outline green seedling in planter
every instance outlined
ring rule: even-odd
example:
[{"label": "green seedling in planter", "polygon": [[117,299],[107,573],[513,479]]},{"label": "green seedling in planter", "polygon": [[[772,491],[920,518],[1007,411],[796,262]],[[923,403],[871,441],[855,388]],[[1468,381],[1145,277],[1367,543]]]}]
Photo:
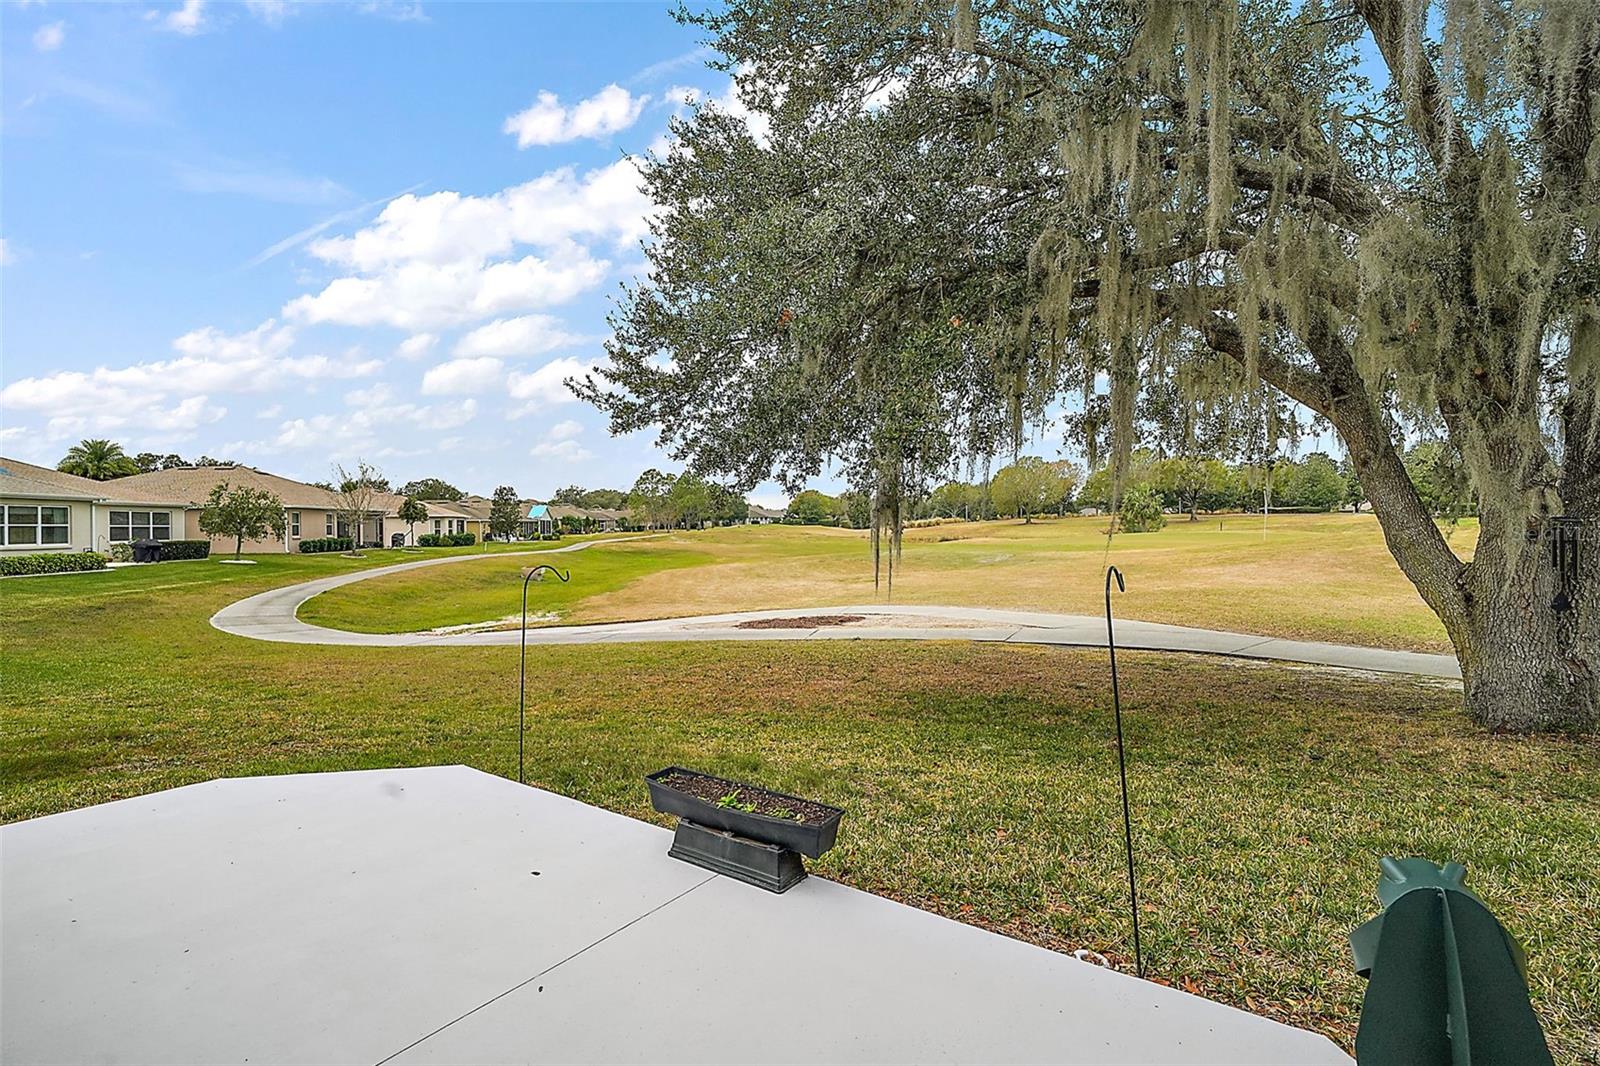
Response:
[{"label": "green seedling in planter", "polygon": [[770,816],[781,819],[790,820],[797,820],[801,817],[796,813],[785,807],[782,807],[770,812]]},{"label": "green seedling in planter", "polygon": [[737,790],[723,796],[717,801],[718,807],[737,809],[752,814],[756,809],[753,803],[739,801],[739,792]]}]

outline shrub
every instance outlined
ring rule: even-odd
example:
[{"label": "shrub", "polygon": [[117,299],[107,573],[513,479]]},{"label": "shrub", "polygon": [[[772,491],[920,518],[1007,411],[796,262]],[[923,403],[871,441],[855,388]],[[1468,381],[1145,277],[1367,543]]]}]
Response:
[{"label": "shrub", "polygon": [[91,552],[48,553],[0,556],[0,576],[94,571],[104,569],[108,561],[107,555]]},{"label": "shrub", "polygon": [[302,540],[300,544],[299,551],[303,553],[319,553],[347,551],[352,550],[353,543],[350,537],[324,537]]},{"label": "shrub", "polygon": [[1121,531],[1132,533],[1159,531],[1166,525],[1166,518],[1162,508],[1161,498],[1152,488],[1137,486],[1128,489],[1122,499],[1119,512]]},{"label": "shrub", "polygon": [[160,545],[159,559],[163,561],[201,559],[209,557],[212,543],[207,539],[188,539],[184,540],[163,541]]},{"label": "shrub", "polygon": [[125,543],[115,543],[110,545],[107,554],[110,561],[122,563],[131,562],[133,554],[131,544]]},{"label": "shrub", "polygon": [[474,533],[441,533],[439,534],[425,534],[418,537],[417,542],[418,546],[427,547],[468,546],[475,544],[477,539]]}]

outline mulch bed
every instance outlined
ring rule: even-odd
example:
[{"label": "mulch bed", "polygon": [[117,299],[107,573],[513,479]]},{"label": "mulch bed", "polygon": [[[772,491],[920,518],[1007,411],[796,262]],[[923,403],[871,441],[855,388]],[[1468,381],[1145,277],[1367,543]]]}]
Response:
[{"label": "mulch bed", "polygon": [[734,628],[743,629],[805,629],[844,625],[864,621],[864,616],[843,614],[823,615],[748,620],[737,624]]},{"label": "mulch bed", "polygon": [[695,773],[675,772],[659,779],[662,784],[715,805],[725,797],[734,796],[734,808],[811,825],[821,825],[836,814],[834,809],[809,801],[776,793],[754,786],[712,776]]}]

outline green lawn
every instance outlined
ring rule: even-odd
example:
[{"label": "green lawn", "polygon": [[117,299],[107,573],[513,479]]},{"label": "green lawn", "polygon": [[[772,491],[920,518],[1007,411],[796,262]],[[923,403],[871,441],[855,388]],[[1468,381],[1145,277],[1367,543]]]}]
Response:
[{"label": "green lawn", "polygon": [[650,538],[634,542],[626,540],[542,559],[521,556],[494,558],[442,568],[427,568],[346,586],[318,596],[301,606],[299,618],[315,625],[364,632],[407,632],[485,621],[502,620],[517,616],[521,606],[522,569],[538,562],[547,562],[571,574],[568,583],[549,575],[529,586],[530,625],[555,624],[570,613],[575,603],[622,588],[644,575],[677,568],[699,566],[714,561],[714,556],[680,543],[664,544]]},{"label": "green lawn", "polygon": [[[1534,1000],[1562,1062],[1590,1061],[1600,1050],[1600,848],[1600,750],[1591,740],[1490,738],[1466,722],[1453,687],[1194,657],[1127,654],[1123,676],[1150,974],[1217,999],[1322,1031],[1349,1045],[1363,985],[1351,972],[1344,936],[1375,909],[1376,859],[1389,852],[1463,861],[1473,885],[1528,948]],[[543,647],[530,655],[530,777],[547,788],[641,818],[651,817],[640,775],[673,762],[756,780],[847,807],[840,846],[816,866],[820,874],[1057,949],[1093,948],[1128,966],[1120,832],[1103,654],[979,644],[826,643]],[[460,762],[505,775],[515,772],[516,648],[325,648],[252,642],[215,632],[206,620],[218,607],[256,590],[396,558],[379,552],[366,559],[265,556],[256,568],[197,563],[0,582],[1,817],[15,820],[218,776]]]},{"label": "green lawn", "polygon": [[[1371,515],[1289,515],[1272,517],[1264,536],[1260,516],[1230,515],[1191,523],[1179,517],[1159,533],[1118,535],[1108,545],[1102,518],[948,524],[908,530],[892,598],[895,603],[964,605],[1099,614],[1105,563],[1115,563],[1127,574],[1127,593],[1118,597],[1118,612],[1125,617],[1298,638],[1427,651],[1450,651],[1443,627],[1395,565]],[[561,622],[578,623],[659,618],[760,608],[832,606],[887,601],[888,587],[875,589],[865,533],[816,527],[746,526],[678,533],[623,547],[605,546],[561,559],[573,572],[573,586],[546,585],[530,592],[530,611],[552,611]],[[318,624],[367,631],[396,631],[499,620],[519,611],[520,585],[508,560],[399,574],[327,592],[305,605],[301,617]],[[1477,529],[1467,524],[1451,537],[1458,550],[1470,554]]]}]

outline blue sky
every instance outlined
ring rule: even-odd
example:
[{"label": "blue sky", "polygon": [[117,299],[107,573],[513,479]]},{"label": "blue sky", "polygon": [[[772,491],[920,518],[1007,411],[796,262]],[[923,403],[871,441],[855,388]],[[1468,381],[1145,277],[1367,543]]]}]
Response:
[{"label": "blue sky", "polygon": [[637,274],[646,208],[628,155],[657,142],[688,88],[712,97],[728,94],[729,77],[706,68],[695,32],[673,22],[665,5],[189,3],[183,4],[9,4],[0,9],[3,73],[0,236],[4,241],[0,452],[49,465],[82,436],[111,436],[129,449],[228,457],[300,478],[325,478],[331,462],[369,458],[397,481],[432,474],[484,493],[505,482],[536,496],[568,483],[627,486],[645,465],[667,465],[648,433],[612,441],[599,414],[569,397],[560,380],[601,358],[608,302],[619,281]]},{"label": "blue sky", "polygon": [[[600,415],[571,396],[561,381],[603,359],[606,311],[620,281],[638,275],[647,207],[628,156],[661,141],[670,115],[692,94],[733,106],[728,75],[708,69],[696,32],[672,21],[666,4],[423,4],[409,0],[300,4],[278,1],[76,4],[32,1],[0,5],[0,454],[51,465],[81,437],[113,437],[129,450],[231,458],[301,479],[326,479],[332,463],[369,459],[396,482],[434,475],[483,494],[504,483],[537,497],[566,484],[627,487],[645,466],[673,469],[648,433],[612,440]],[[1027,451],[1059,455],[1060,435],[1048,432]],[[769,484],[750,495],[770,505],[785,495]]]}]

